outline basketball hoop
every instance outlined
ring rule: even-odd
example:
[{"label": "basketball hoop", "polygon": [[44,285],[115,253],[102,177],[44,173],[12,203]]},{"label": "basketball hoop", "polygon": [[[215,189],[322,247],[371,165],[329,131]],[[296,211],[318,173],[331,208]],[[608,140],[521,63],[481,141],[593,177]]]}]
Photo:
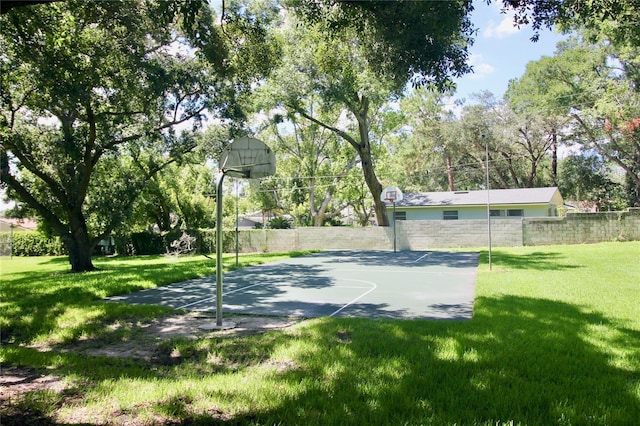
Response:
[{"label": "basketball hoop", "polygon": [[384,201],[390,203],[394,203],[396,200],[397,196],[397,192],[395,191],[388,191],[385,193],[384,200]]},{"label": "basketball hoop", "polygon": [[395,187],[387,187],[382,191],[381,196],[381,201],[391,204],[394,204],[403,200],[403,193],[399,188]]},{"label": "basketball hoop", "polygon": [[276,159],[275,154],[263,141],[249,137],[240,137],[228,145],[224,150],[219,162],[220,171],[216,185],[216,324],[212,329],[223,329],[236,327],[234,322],[223,323],[222,310],[222,289],[223,285],[222,248],[223,244],[222,233],[223,181],[225,176],[254,179],[275,175],[276,167]]},{"label": "basketball hoop", "polygon": [[396,216],[395,212],[396,206],[396,202],[403,201],[403,194],[401,190],[397,187],[392,186],[384,189],[381,194],[381,201],[393,205],[393,246],[394,254],[396,251]]},{"label": "basketball hoop", "polygon": [[220,161],[220,169],[223,174],[228,176],[253,179],[266,177],[275,174],[276,168],[276,162],[275,153],[265,144],[260,140],[249,137],[242,137],[235,140],[224,149]]}]

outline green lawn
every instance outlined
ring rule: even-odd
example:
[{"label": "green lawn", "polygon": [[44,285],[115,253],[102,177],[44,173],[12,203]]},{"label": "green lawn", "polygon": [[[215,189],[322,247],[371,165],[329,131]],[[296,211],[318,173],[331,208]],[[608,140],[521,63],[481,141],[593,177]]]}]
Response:
[{"label": "green lawn", "polygon": [[[68,274],[65,258],[3,259],[0,307],[2,338],[0,360],[4,366],[22,365],[64,378],[68,388],[62,393],[39,391],[11,399],[0,408],[0,424],[26,418],[50,423],[133,424],[269,424],[516,425],[637,425],[640,414],[640,242],[589,245],[503,248],[493,249],[493,270],[489,272],[487,251],[481,253],[473,320],[468,321],[380,320],[324,318],[304,321],[289,330],[242,337],[214,337],[198,340],[175,339],[162,343],[165,350],[179,355],[173,363],[85,356],[72,350],[78,340],[103,345],[137,337],[136,329],[113,325],[149,321],[170,312],[164,308],[132,306],[97,301],[103,297],[212,273],[212,261],[202,257],[174,259],[165,257],[96,260],[99,271],[81,275]],[[243,264],[268,261],[282,255],[240,257]]]}]

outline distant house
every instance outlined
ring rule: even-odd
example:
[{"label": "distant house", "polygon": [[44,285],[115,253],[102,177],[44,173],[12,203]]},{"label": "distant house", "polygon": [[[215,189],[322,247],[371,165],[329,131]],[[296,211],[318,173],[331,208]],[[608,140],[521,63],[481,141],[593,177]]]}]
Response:
[{"label": "distant house", "polygon": [[543,188],[497,189],[487,191],[483,190],[471,191],[439,192],[405,193],[402,201],[396,203],[396,220],[450,220],[487,219],[487,206],[489,202],[492,219],[509,219],[527,217],[549,217],[558,215],[558,208],[563,205],[563,199],[557,187]]},{"label": "distant house", "polygon": [[28,232],[36,230],[38,224],[34,220],[28,219],[1,218],[0,218],[0,232],[8,232],[12,230],[15,232]]}]

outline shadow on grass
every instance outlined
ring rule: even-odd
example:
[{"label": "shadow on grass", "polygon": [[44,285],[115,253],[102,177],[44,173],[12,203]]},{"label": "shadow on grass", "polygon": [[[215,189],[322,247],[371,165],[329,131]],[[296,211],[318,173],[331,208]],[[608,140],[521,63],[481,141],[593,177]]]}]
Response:
[{"label": "shadow on grass", "polygon": [[[492,262],[494,266],[503,267],[507,269],[520,269],[541,270],[548,271],[553,270],[557,271],[562,270],[581,268],[583,265],[565,264],[562,263],[566,256],[563,253],[547,251],[547,252],[538,251],[531,253],[515,254],[506,252],[498,249],[499,250],[492,250]],[[482,250],[480,256],[480,264],[489,264],[488,251]]]},{"label": "shadow on grass", "polygon": [[[274,382],[304,388],[271,410],[251,412],[246,420],[260,424],[295,422],[297,418],[309,424],[493,424],[512,421],[516,424],[634,424],[640,416],[640,398],[637,390],[640,380],[640,332],[615,326],[600,314],[585,314],[577,307],[564,303],[521,297],[479,299],[474,319],[467,323],[431,323],[419,321],[396,322],[356,320],[323,320],[308,328],[306,339],[313,339],[313,349],[299,355],[296,361],[300,368],[280,374]],[[601,338],[590,331],[592,326],[603,327],[618,337],[603,347],[592,343]],[[616,355],[625,352],[629,355],[616,360]]]},{"label": "shadow on grass", "polygon": [[[292,332],[223,340],[215,337],[206,342],[174,342],[185,357],[180,365],[147,367],[144,363],[98,358],[88,360],[69,353],[40,353],[42,366],[57,364],[56,374],[71,374],[82,379],[87,388],[131,377],[148,380],[150,386],[160,380],[193,380],[191,391],[180,397],[148,402],[159,413],[170,413],[176,424],[438,424],[548,424],[633,425],[640,416],[640,332],[612,322],[603,314],[587,312],[571,304],[535,298],[506,296],[477,299],[474,320],[466,322],[405,321],[325,318],[312,321]],[[291,368],[273,368],[263,377],[252,372],[253,381],[229,388],[221,388],[199,382],[200,378],[229,371],[238,372],[251,365],[269,366],[271,354],[283,347],[295,347],[301,342],[305,343],[291,354]],[[256,390],[272,399],[270,408],[259,408],[248,402],[234,416],[217,408],[202,412],[195,409],[201,398],[217,397],[222,401],[251,401]],[[231,370],[205,362],[206,353],[212,353],[225,365],[234,366]],[[20,358],[19,352],[6,355],[10,363]]]},{"label": "shadow on grass", "polygon": [[[98,311],[101,313],[78,325],[65,327],[65,341],[71,341],[82,335],[100,335],[107,332],[105,321],[110,321],[126,314],[143,318],[169,310],[158,306],[144,306],[130,307],[112,304],[108,305],[98,302],[106,296],[126,294],[149,288],[187,280],[198,277],[215,274],[215,261],[198,256],[178,259],[174,262],[153,262],[165,256],[150,256],[142,258],[101,258],[96,264],[100,270],[78,274],[73,274],[65,270],[49,271],[29,271],[12,273],[2,284],[0,293],[5,304],[0,341],[4,343],[29,344],[35,337],[44,335],[60,327],[59,323],[66,312],[73,309]],[[256,258],[241,258],[240,267],[256,263]],[[62,263],[67,262],[67,258],[54,258],[44,262]],[[260,258],[265,259],[282,257],[282,254],[273,253]],[[232,258],[224,258],[226,268],[232,263]]]}]

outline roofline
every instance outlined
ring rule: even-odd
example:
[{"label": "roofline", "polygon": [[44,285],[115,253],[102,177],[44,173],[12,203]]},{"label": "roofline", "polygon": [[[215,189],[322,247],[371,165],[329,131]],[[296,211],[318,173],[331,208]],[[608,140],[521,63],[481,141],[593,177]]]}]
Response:
[{"label": "roofline", "polygon": [[[486,207],[488,203],[478,203],[476,204],[444,204],[422,205],[413,205],[409,206],[396,204],[396,208],[430,208],[453,207],[470,207],[481,206]],[[515,203],[517,202],[509,203],[496,203],[490,202],[489,204],[491,207],[496,206],[511,206],[515,205],[520,206],[533,206],[548,205],[552,205],[552,202],[524,203]]]}]

